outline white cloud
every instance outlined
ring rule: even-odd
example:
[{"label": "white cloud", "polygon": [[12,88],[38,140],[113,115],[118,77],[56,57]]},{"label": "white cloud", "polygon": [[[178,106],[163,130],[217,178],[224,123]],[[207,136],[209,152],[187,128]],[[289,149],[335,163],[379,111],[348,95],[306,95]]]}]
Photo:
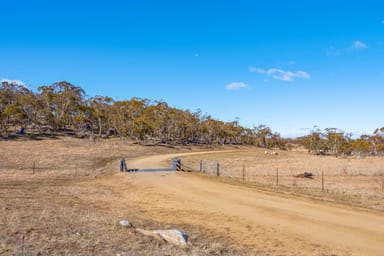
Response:
[{"label": "white cloud", "polygon": [[15,80],[4,78],[2,78],[1,81],[1,83],[6,82],[11,83],[9,84],[14,83],[20,85],[25,86],[25,83],[23,81],[19,80]]},{"label": "white cloud", "polygon": [[229,84],[226,87],[227,90],[237,90],[243,88],[248,88],[249,86],[249,85],[243,82],[233,82]]},{"label": "white cloud", "polygon": [[332,46],[328,48],[326,52],[327,56],[338,56],[342,55],[356,51],[363,50],[368,48],[367,44],[359,40],[354,40],[348,48],[339,49]]},{"label": "white cloud", "polygon": [[266,70],[265,70],[261,68],[250,66],[249,69],[250,72],[263,74],[266,73]]},{"label": "white cloud", "polygon": [[307,73],[303,71],[298,71],[294,72],[273,68],[274,69],[269,69],[267,72],[268,75],[275,79],[285,81],[294,81],[294,78],[309,79],[310,77],[311,76]]},{"label": "white cloud", "polygon": [[366,44],[358,40],[355,41],[351,43],[353,44],[350,47],[350,49],[355,50],[365,49],[368,48]]},{"label": "white cloud", "polygon": [[295,80],[295,78],[304,79],[308,79],[310,78],[310,74],[301,70],[292,72],[293,71],[288,71],[276,68],[272,68],[267,70],[260,68],[250,66],[248,71],[261,74],[265,74],[270,77],[274,79],[289,82],[291,82]]}]

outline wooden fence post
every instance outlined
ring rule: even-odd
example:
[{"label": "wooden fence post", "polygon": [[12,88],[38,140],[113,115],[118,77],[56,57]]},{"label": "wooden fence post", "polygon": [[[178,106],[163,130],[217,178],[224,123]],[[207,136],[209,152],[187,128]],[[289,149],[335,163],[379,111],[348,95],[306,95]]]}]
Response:
[{"label": "wooden fence post", "polygon": [[220,165],[221,164],[217,163],[217,178],[220,174]]},{"label": "wooden fence post", "polygon": [[203,172],[203,160],[200,160],[200,172]]},{"label": "wooden fence post", "polygon": [[35,170],[36,166],[35,165],[35,161],[33,161],[33,176],[35,174]]},{"label": "wooden fence post", "polygon": [[279,183],[279,175],[278,168],[276,168],[276,185],[280,184]]},{"label": "wooden fence post", "polygon": [[243,166],[242,175],[243,182],[245,182],[245,166]]},{"label": "wooden fence post", "polygon": [[178,158],[176,164],[176,170],[178,171],[182,171],[181,163],[181,159]]},{"label": "wooden fence post", "polygon": [[25,245],[25,236],[22,236],[22,242],[21,255],[24,256],[24,251],[25,247],[24,249]]},{"label": "wooden fence post", "polygon": [[324,192],[324,171],[322,171],[322,192]]}]

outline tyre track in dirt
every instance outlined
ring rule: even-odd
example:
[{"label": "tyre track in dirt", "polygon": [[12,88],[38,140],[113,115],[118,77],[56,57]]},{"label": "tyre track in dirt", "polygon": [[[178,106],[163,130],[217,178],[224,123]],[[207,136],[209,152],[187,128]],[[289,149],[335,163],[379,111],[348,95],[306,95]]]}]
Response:
[{"label": "tyre track in dirt", "polygon": [[[126,200],[132,200],[143,209],[148,217],[160,222],[174,223],[201,226],[233,240],[236,244],[256,248],[271,255],[384,255],[384,214],[313,200],[261,192],[251,188],[219,182],[199,175],[177,172],[166,173],[119,173],[101,181],[105,185],[117,187],[131,184],[134,188],[134,198],[127,191]],[[126,164],[131,168],[150,168],[163,167],[169,165],[169,160],[176,154],[168,154],[132,159]],[[210,152],[180,154],[179,156],[197,154],[204,154]]]}]

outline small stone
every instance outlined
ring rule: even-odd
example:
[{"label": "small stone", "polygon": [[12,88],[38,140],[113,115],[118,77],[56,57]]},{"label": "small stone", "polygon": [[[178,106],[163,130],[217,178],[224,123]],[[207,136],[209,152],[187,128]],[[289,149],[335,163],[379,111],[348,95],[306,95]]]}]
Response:
[{"label": "small stone", "polygon": [[124,227],[132,227],[132,224],[127,220],[122,220],[118,222],[120,223],[119,224]]}]

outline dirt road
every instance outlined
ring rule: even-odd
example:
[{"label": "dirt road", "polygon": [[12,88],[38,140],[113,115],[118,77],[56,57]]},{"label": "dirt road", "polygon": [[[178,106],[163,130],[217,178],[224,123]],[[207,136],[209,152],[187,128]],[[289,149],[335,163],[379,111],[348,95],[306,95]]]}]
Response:
[{"label": "dirt road", "polygon": [[[313,200],[257,191],[251,188],[219,182],[214,179],[194,174],[178,172],[169,172],[165,173],[120,173],[100,181],[105,185],[119,187],[129,185],[132,189],[122,194],[122,200],[129,200],[143,209],[147,217],[165,223],[185,224],[198,226],[207,231],[207,235],[217,234],[226,237],[234,243],[250,248],[263,255],[384,255],[384,215],[380,213],[375,213]],[[169,166],[169,159],[175,155],[159,155],[131,160],[126,164],[131,168],[149,168]]]}]

